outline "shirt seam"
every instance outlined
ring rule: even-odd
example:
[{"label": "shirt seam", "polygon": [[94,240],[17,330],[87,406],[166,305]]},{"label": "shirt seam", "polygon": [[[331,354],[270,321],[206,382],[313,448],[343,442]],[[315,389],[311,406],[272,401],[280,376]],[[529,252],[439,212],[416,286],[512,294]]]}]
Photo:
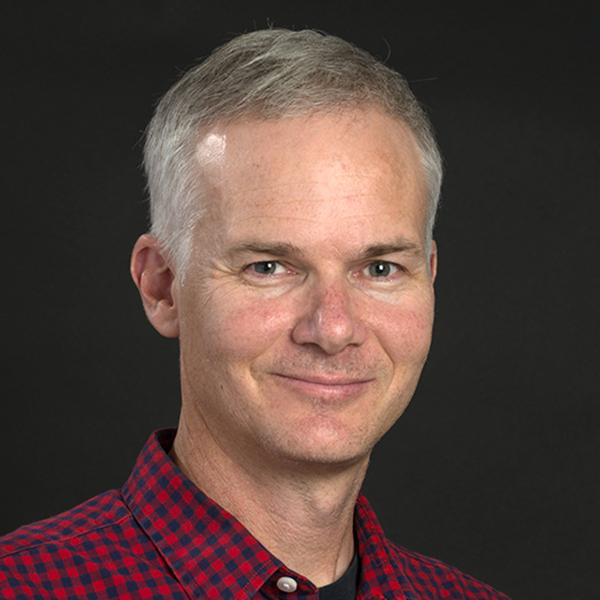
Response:
[{"label": "shirt seam", "polygon": [[123,521],[129,518],[130,514],[125,514],[117,520],[88,529],[78,533],[63,537],[62,536],[55,540],[49,539],[28,545],[24,547],[10,551],[5,554],[0,554],[0,560],[22,553],[27,552],[42,546],[54,543],[65,543],[77,537],[83,537],[105,528],[120,524]]},{"label": "shirt seam", "polygon": [[499,592],[492,586],[478,579],[474,576],[461,570],[461,568],[449,564],[442,560],[424,555],[418,552],[407,549],[397,544],[388,538],[384,538],[391,548],[396,552],[402,555],[403,554],[410,559],[415,559],[431,568],[443,568],[453,575],[458,580],[462,579],[469,583],[473,583],[483,588],[487,591],[492,591],[501,594],[504,592]]}]

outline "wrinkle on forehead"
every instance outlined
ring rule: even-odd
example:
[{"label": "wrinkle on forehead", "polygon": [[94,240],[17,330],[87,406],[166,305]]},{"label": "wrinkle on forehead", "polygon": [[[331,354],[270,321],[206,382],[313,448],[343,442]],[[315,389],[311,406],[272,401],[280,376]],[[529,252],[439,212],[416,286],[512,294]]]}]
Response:
[{"label": "wrinkle on forehead", "polygon": [[[360,111],[335,118],[321,115],[275,120],[271,122],[253,121],[217,125],[206,131],[197,146],[196,155],[210,202],[206,208],[215,217],[205,233],[227,235],[233,227],[259,227],[261,223],[276,222],[280,224],[333,222],[353,229],[365,220],[378,219],[395,221],[408,214],[422,217],[427,209],[418,151],[411,133],[404,124],[375,112],[363,115]],[[403,200],[418,197],[420,202],[407,202]],[[369,211],[372,198],[373,212]]]}]

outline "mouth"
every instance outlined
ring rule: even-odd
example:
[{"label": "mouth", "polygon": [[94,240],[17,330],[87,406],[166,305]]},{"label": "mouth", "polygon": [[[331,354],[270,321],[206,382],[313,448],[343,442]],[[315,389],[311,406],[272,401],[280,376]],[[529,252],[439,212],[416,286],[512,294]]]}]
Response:
[{"label": "mouth", "polygon": [[275,380],[280,384],[291,390],[306,396],[315,397],[332,400],[341,400],[353,398],[363,393],[375,379],[370,379],[352,378],[336,376],[312,375],[293,375],[274,373]]}]

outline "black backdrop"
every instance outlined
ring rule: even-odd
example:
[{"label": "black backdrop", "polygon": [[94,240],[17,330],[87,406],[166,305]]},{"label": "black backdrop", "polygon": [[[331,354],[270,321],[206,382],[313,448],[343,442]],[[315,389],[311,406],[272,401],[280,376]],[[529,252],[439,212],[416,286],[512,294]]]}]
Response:
[{"label": "black backdrop", "polygon": [[264,3],[138,0],[127,2],[6,2],[2,4],[2,177],[4,383],[1,448],[4,457],[0,533],[62,510],[124,480],[149,431],[176,422],[178,411],[177,344],[159,337],[146,322],[127,268],[132,241],[147,227],[140,139],[155,102],[181,71],[234,34],[268,25],[318,28],[345,37],[381,57],[405,74],[431,114],[445,158],[447,173],[436,236],[440,250],[437,318],[431,355],[412,406],[376,449],[365,488],[392,540],[450,562],[518,598],[598,599],[598,399],[595,391],[598,275],[596,265],[599,190],[597,132],[598,15],[575,3],[529,2],[514,10],[499,4],[336,2]]}]

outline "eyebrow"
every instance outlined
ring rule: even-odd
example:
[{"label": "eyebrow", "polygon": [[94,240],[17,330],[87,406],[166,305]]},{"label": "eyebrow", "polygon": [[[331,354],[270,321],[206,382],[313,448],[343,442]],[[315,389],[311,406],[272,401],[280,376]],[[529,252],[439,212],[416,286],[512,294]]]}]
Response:
[{"label": "eyebrow", "polygon": [[276,256],[287,256],[294,255],[303,256],[304,252],[299,247],[287,242],[276,242],[272,243],[268,242],[259,242],[249,241],[237,245],[229,249],[227,253],[231,255],[246,253],[268,254]]},{"label": "eyebrow", "polygon": [[[248,241],[236,245],[229,249],[227,254],[231,256],[238,254],[248,253],[265,254],[281,257],[292,256],[304,256],[305,252],[299,247],[288,242],[280,242]],[[374,244],[361,248],[358,254],[358,259],[366,259],[396,253],[405,253],[417,256],[422,253],[421,246],[404,238],[400,238],[389,243]]]},{"label": "eyebrow", "polygon": [[363,249],[360,253],[360,258],[370,258],[389,254],[400,253],[412,254],[417,256],[421,254],[422,250],[420,245],[403,238],[401,238],[391,243],[387,243],[371,245]]}]

